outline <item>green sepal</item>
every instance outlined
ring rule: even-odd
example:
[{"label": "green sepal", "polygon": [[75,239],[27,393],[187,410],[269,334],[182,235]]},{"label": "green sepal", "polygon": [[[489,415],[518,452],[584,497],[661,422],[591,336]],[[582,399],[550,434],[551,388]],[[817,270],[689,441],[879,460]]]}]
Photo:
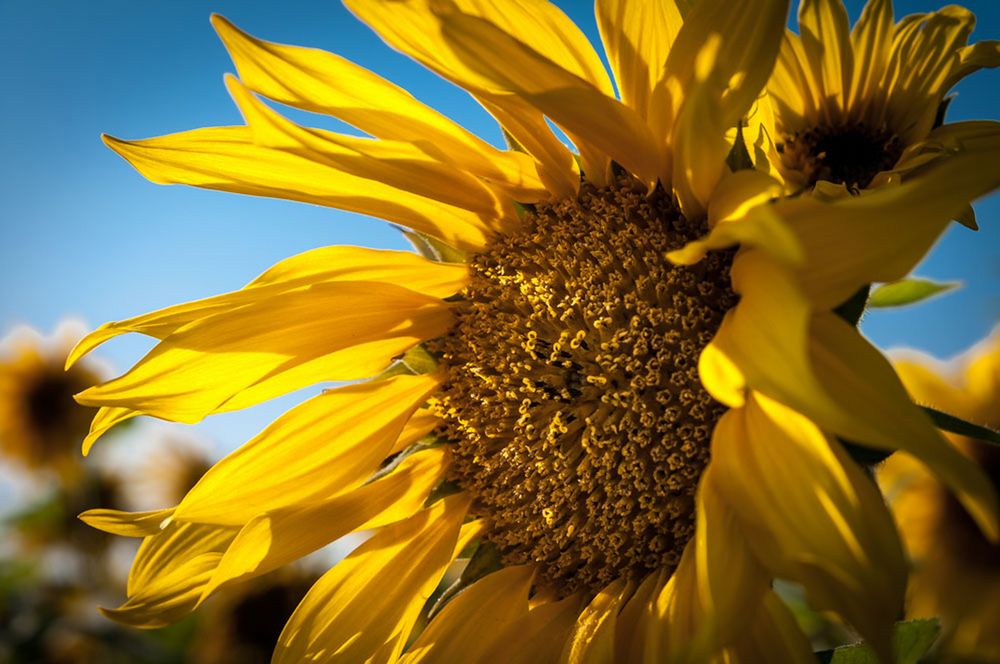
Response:
[{"label": "green sepal", "polygon": [[931,280],[919,278],[908,278],[897,281],[879,285],[872,292],[868,302],[868,307],[879,308],[896,307],[910,305],[959,287],[961,282],[936,282]]},{"label": "green sepal", "polygon": [[443,262],[458,263],[465,262],[467,256],[466,252],[451,246],[438,239],[423,233],[406,229],[400,228],[401,233],[411,242],[417,252],[425,258],[437,262]]},{"label": "green sepal", "polygon": [[526,203],[522,203],[515,201],[513,202],[518,218],[522,220],[530,213],[535,213],[535,208],[534,204]]},{"label": "green sepal", "polygon": [[459,579],[446,589],[432,607],[429,613],[430,618],[439,613],[441,609],[462,590],[489,574],[502,568],[499,552],[495,545],[489,542],[480,542]]},{"label": "green sepal", "polygon": [[742,121],[737,125],[737,134],[736,139],[729,153],[726,158],[726,163],[730,170],[734,172],[742,170],[753,170],[754,164],[746,144],[743,133],[743,124]]},{"label": "green sepal", "polygon": [[432,373],[437,370],[438,360],[420,344],[413,347],[400,356],[387,368],[369,380],[383,380],[401,375],[418,375]]},{"label": "green sepal", "polygon": [[438,360],[420,344],[411,348],[402,356],[401,361],[413,374],[427,374],[435,372],[438,367]]},{"label": "green sepal", "polygon": [[931,418],[937,428],[952,433],[972,438],[996,445],[1000,445],[1000,433],[990,428],[972,423],[958,417],[933,408],[928,406],[921,406],[922,410]]},{"label": "green sepal", "polygon": [[870,285],[865,285],[857,291],[849,298],[834,309],[834,311],[839,317],[852,325],[857,326],[860,321],[865,309],[866,304],[868,300],[870,289]]},{"label": "green sepal", "polygon": [[461,492],[462,488],[455,482],[448,480],[441,480],[430,492],[424,503],[424,507],[426,508],[444,498]]},{"label": "green sepal", "polygon": [[[932,648],[940,632],[940,625],[937,619],[923,619],[896,623],[893,638],[893,644],[895,655],[895,664],[917,664]],[[872,650],[866,644],[855,644],[817,653],[817,658],[821,664],[881,664]]]},{"label": "green sepal", "polygon": [[[1000,445],[1000,433],[990,428],[972,423],[958,417],[927,406],[919,406],[931,419],[936,427],[941,430],[979,440],[991,444]],[[892,450],[874,448],[838,437],[838,440],[855,462],[866,467],[874,466],[882,462],[892,454]]]}]

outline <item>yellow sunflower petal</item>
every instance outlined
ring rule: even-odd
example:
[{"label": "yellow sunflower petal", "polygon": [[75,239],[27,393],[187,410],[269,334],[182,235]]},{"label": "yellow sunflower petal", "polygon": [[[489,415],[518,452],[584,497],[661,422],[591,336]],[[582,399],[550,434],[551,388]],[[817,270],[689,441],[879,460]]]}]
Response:
[{"label": "yellow sunflower petal", "polygon": [[410,290],[430,296],[444,298],[460,291],[465,285],[468,270],[465,265],[429,261],[411,252],[380,250],[351,246],[330,246],[313,249],[280,261],[240,290],[173,306],[129,319],[104,324],[81,339],[69,354],[66,366],[71,366],[82,357],[107,340],[124,333],[135,331],[161,340],[188,323],[248,304],[265,295],[306,288],[314,284],[341,281],[368,281],[402,285]]},{"label": "yellow sunflower petal", "polygon": [[[638,114],[587,80],[562,66],[490,22],[463,13],[446,13],[441,16],[442,34],[448,44],[467,66],[472,68],[484,89],[514,95],[527,101],[566,131],[585,157],[587,147],[610,157],[644,181],[654,182],[660,173],[662,155],[648,127]],[[604,166],[591,164],[588,177]]]},{"label": "yellow sunflower petal", "polygon": [[784,378],[794,376],[800,383],[798,389],[809,398],[820,401],[824,394],[811,374],[807,353],[806,334],[810,318],[808,303],[788,271],[758,250],[742,250],[732,265],[732,282],[735,291],[741,295],[741,302],[726,315],[715,337],[703,350],[699,363],[699,372],[706,389],[717,399],[731,407],[741,407],[748,381],[752,381],[751,387],[777,392]]},{"label": "yellow sunflower petal", "polygon": [[673,187],[682,211],[687,217],[697,217],[703,214],[715,188],[726,169],[725,158],[731,147],[724,136],[728,124],[723,120],[719,103],[719,86],[715,85],[708,79],[715,78],[720,42],[719,36],[712,34],[698,53],[695,77],[685,95],[684,103],[679,112],[672,142],[673,159],[672,170]]},{"label": "yellow sunflower petal", "polygon": [[202,599],[228,583],[258,576],[293,562],[354,531],[374,529],[409,517],[420,509],[432,489],[442,479],[448,463],[447,449],[436,448],[406,457],[398,468],[385,477],[333,498],[311,503],[301,501],[263,513],[249,520],[226,551],[210,581],[203,590]]},{"label": "yellow sunflower petal", "polygon": [[448,603],[414,642],[400,660],[400,664],[415,664],[419,662],[483,662],[495,634],[528,613],[528,597],[535,571],[532,565],[503,568],[486,576],[464,590]]},{"label": "yellow sunflower petal", "polygon": [[807,300],[788,271],[758,251],[743,251],[737,256],[732,271],[734,289],[742,296],[739,305],[727,315],[711,343],[704,349],[699,366],[703,382],[712,395],[733,408],[742,405],[747,387],[763,392],[811,418],[823,428],[847,439],[888,450],[903,449],[920,458],[955,490],[988,535],[997,534],[995,494],[974,463],[957,452],[932,426],[930,420],[911,403],[885,358],[862,338],[858,331],[831,312],[811,314]]},{"label": "yellow sunflower petal", "polygon": [[[451,324],[451,312],[445,303],[398,286],[369,282],[315,284],[308,289],[279,293],[192,323],[169,335],[123,376],[89,389],[76,397],[84,405],[124,407],[173,421],[195,422],[216,411],[242,408],[323,380],[350,380],[373,375],[415,344],[444,333]],[[280,331],[274,329],[275,319],[284,322]]]},{"label": "yellow sunflower petal", "polygon": [[508,664],[536,664],[540,662],[557,662],[582,607],[582,600],[580,592],[560,600],[539,604],[532,607],[528,613],[499,631],[484,661],[502,661]]},{"label": "yellow sunflower petal", "polygon": [[962,79],[980,69],[987,68],[995,68],[1000,66],[1000,41],[991,40],[979,42],[959,50],[959,65],[953,68],[950,75],[943,85],[943,89],[949,89],[955,85]]},{"label": "yellow sunflower petal", "polygon": [[89,510],[79,515],[80,519],[93,528],[109,533],[127,537],[143,537],[158,534],[164,521],[174,513],[174,508],[142,512],[126,512],[118,510],[98,508]]},{"label": "yellow sunflower petal", "polygon": [[[932,128],[937,112],[937,105],[924,100],[939,100],[947,90],[944,86],[950,81],[952,72],[957,63],[956,54],[964,47],[975,24],[974,14],[962,7],[950,5],[926,16],[919,29],[910,33],[910,38],[903,40],[894,52],[897,61],[894,68],[893,94],[887,97],[887,111],[905,143],[921,139]],[[913,103],[920,99],[924,103]]]},{"label": "yellow sunflower petal", "polygon": [[1000,537],[1000,508],[995,487],[976,463],[962,454],[935,429],[930,419],[912,403],[895,372],[884,356],[851,327],[833,314],[825,314],[813,320],[811,358],[816,374],[833,400],[851,416],[828,425],[846,438],[884,449],[902,449],[921,460],[945,484],[953,491],[990,540],[997,541]]},{"label": "yellow sunflower petal", "polygon": [[732,658],[729,664],[755,664],[761,662],[781,662],[787,664],[815,664],[817,658],[808,639],[802,631],[789,609],[774,592],[767,591],[761,604],[750,617],[751,626],[742,639],[730,651]]},{"label": "yellow sunflower petal", "polygon": [[499,5],[468,0],[447,0],[440,2],[433,0],[346,0],[347,7],[382,37],[386,42],[449,78],[459,79],[473,89],[489,89],[489,83],[457,53],[447,51],[441,32],[443,19],[454,14],[463,14],[483,21],[527,44],[532,44],[541,56],[589,83],[606,95],[613,95],[611,83],[600,59],[581,30],[557,7],[549,2],[523,1]]},{"label": "yellow sunflower petal", "polygon": [[658,629],[663,628],[652,619],[655,612],[655,602],[671,578],[664,568],[648,575],[629,598],[618,615],[615,634],[614,633],[615,662],[624,662],[643,661],[643,651],[647,638],[647,631],[652,624]]},{"label": "yellow sunflower petal", "polygon": [[767,247],[770,252],[784,261],[795,264],[801,262],[804,257],[796,237],[782,220],[765,204],[783,193],[781,184],[771,177],[755,170],[742,170],[723,177],[711,195],[708,217],[711,230],[706,237],[688,243],[680,249],[668,252],[667,258],[676,264],[690,265],[700,261],[709,251],[739,244]]},{"label": "yellow sunflower petal", "polygon": [[1000,186],[1000,171],[994,167],[1000,156],[1000,146],[983,144],[934,163],[919,174],[898,185],[827,203],[808,197],[780,201],[772,206],[773,212],[783,218],[803,248],[806,258],[799,270],[800,281],[816,308],[831,309],[846,300],[861,287],[872,282],[890,282],[904,277],[926,253],[948,224],[968,203]]},{"label": "yellow sunflower petal", "polygon": [[91,424],[90,430],[84,439],[82,446],[82,453],[86,456],[96,441],[114,426],[119,423],[141,414],[141,413],[127,408],[115,407],[101,407],[95,416]]},{"label": "yellow sunflower petal", "polygon": [[901,358],[892,360],[893,368],[915,403],[931,406],[943,411],[964,417],[968,416],[962,412],[965,400],[955,385],[944,377],[941,372],[923,363]]},{"label": "yellow sunflower petal", "polygon": [[473,251],[482,249],[491,231],[490,224],[475,213],[404,191],[377,181],[355,176],[328,165],[285,151],[271,149],[254,144],[252,130],[247,127],[211,127],[137,141],[125,141],[107,136],[104,141],[149,180],[161,184],[182,184],[237,193],[280,198],[357,212],[400,224],[437,237],[457,247]]},{"label": "yellow sunflower petal", "polygon": [[[438,74],[475,94],[489,110],[499,109],[502,113],[496,116],[501,123],[541,164],[541,174],[550,183],[558,183],[560,195],[572,195],[576,189],[576,165],[570,153],[547,127],[541,112],[532,108],[516,97],[508,95],[492,95],[483,90],[481,77],[470,71],[467,65],[450,50],[442,47],[441,24],[434,10],[443,8],[452,12],[457,6],[452,2],[439,4],[423,0],[410,0],[403,2],[349,0],[344,4],[391,46],[403,52]],[[599,76],[600,63],[579,30],[556,8],[548,3],[526,3],[499,5],[469,2],[463,0],[458,9],[480,16],[512,34],[534,33],[544,35],[541,41],[546,56],[586,77]],[[562,39],[553,39],[549,31],[555,29]],[[605,73],[604,78],[610,92],[610,84]]]},{"label": "yellow sunflower petal", "polygon": [[464,544],[459,540],[459,530],[470,501],[464,494],[447,497],[404,521],[385,527],[317,581],[290,618],[281,635],[272,660],[274,664],[288,664],[306,661],[364,661],[381,649],[390,662],[398,656],[421,608],[436,586],[448,565]]},{"label": "yellow sunflower petal", "polygon": [[103,613],[114,620],[136,627],[150,628],[161,627],[177,621],[190,613],[197,605],[203,587],[208,581],[224,550],[235,534],[235,529],[189,524],[170,523],[155,535],[145,538],[137,553],[128,578],[127,589],[128,599],[122,606],[111,610],[102,609]]},{"label": "yellow sunflower petal", "polygon": [[114,621],[134,627],[145,628],[161,628],[176,622],[193,611],[201,592],[201,588],[207,581],[222,555],[219,553],[207,553],[192,558],[164,573],[159,575],[156,586],[148,594],[144,592],[131,597],[117,609],[100,609],[103,614]]},{"label": "yellow sunflower petal", "polygon": [[253,133],[253,142],[263,147],[288,151],[313,161],[325,164],[347,174],[366,179],[379,181],[389,186],[479,214],[486,219],[496,217],[495,227],[500,228],[499,218],[505,215],[516,219],[516,212],[508,196],[499,197],[478,177],[430,157],[409,142],[361,138],[298,125],[267,106],[232,76],[226,76],[226,85]]},{"label": "yellow sunflower petal", "polygon": [[425,409],[420,409],[415,412],[407,422],[390,451],[389,455],[395,454],[402,451],[407,447],[419,441],[429,434],[442,423],[437,415]]},{"label": "yellow sunflower petal", "polygon": [[836,443],[828,440],[810,421],[790,409],[762,395],[754,394],[743,409],[728,411],[718,423],[712,444],[712,466],[717,486],[737,516],[747,542],[774,575],[801,583],[807,589],[812,605],[821,610],[834,610],[848,620],[888,662],[891,658],[891,627],[902,606],[906,579],[904,559],[892,519],[874,486]]},{"label": "yellow sunflower petal", "polygon": [[759,0],[737,3],[710,0],[697,4],[686,17],[666,64],[676,119],[671,140],[674,153],[672,179],[685,214],[698,215],[704,210],[712,192],[724,171],[724,160],[730,145],[725,139],[726,131],[746,115],[768,78],[780,46],[780,36],[788,5],[785,0]]},{"label": "yellow sunflower petal", "polygon": [[129,597],[141,592],[149,593],[149,589],[155,587],[162,575],[169,572],[177,566],[197,556],[208,554],[222,554],[235,536],[239,529],[199,524],[188,524],[169,522],[156,534],[145,538],[139,548],[128,576],[126,591]]},{"label": "yellow sunflower petal", "polygon": [[237,526],[269,511],[332,497],[354,488],[370,476],[387,455],[410,416],[440,384],[440,376],[401,376],[342,387],[312,398],[284,414],[257,436],[215,464],[189,492],[177,507],[174,516],[176,520]]},{"label": "yellow sunflower petal", "polygon": [[[844,109],[853,78],[853,51],[850,40],[847,12],[840,0],[803,0],[800,5],[798,19],[801,35],[801,42],[809,63],[813,63],[815,79],[821,83],[821,95],[831,109],[837,111]],[[842,119],[834,116],[834,121]]]},{"label": "yellow sunflower petal", "polygon": [[622,102],[636,111],[645,120],[655,110],[649,107],[652,93],[664,75],[664,67],[672,45],[683,23],[681,13],[673,0],[652,3],[621,0],[598,0],[596,4],[596,17],[602,40],[617,83]]},{"label": "yellow sunflower petal", "polygon": [[[685,90],[697,78],[698,54],[714,34],[719,36],[719,48],[712,77],[705,80],[715,88],[713,96],[719,99],[719,118],[723,125],[717,129],[722,133],[744,116],[768,80],[781,44],[781,36],[788,10],[788,0],[751,0],[735,3],[724,0],[703,0],[695,5],[684,17],[684,23],[676,38],[666,65],[667,75],[677,80],[678,89]],[[682,95],[672,101],[678,108],[684,99]]]},{"label": "yellow sunflower petal", "polygon": [[657,598],[651,624],[646,628],[647,640],[645,651],[648,661],[709,661],[742,634],[745,628],[744,617],[751,614],[772,579],[750,551],[733,510],[728,506],[715,485],[714,474],[710,465],[700,481],[697,502],[696,534],[670,581]]},{"label": "yellow sunflower petal", "polygon": [[853,69],[850,91],[845,107],[856,107],[873,95],[886,67],[892,42],[893,26],[892,0],[870,0],[865,6],[851,33],[851,46],[854,53]]},{"label": "yellow sunflower petal", "polygon": [[426,154],[505,187],[520,201],[532,202],[547,195],[531,156],[515,152],[498,150],[444,116],[416,100],[407,91],[340,57],[321,50],[276,44],[256,39],[244,33],[220,16],[214,14],[212,21],[237,67],[242,82],[251,89],[273,100],[306,110],[334,116],[376,137],[410,143]]},{"label": "yellow sunflower petal", "polygon": [[[524,150],[533,155],[545,166],[540,169],[540,176],[553,199],[571,198],[577,195],[580,183],[579,165],[575,157],[563,143],[555,137],[545,117],[532,108],[528,102],[514,97],[505,97],[500,105],[483,96],[477,99],[489,113],[494,116],[504,129]],[[531,202],[530,198],[517,200]]]},{"label": "yellow sunflower petal", "polygon": [[566,664],[612,664],[614,660],[614,641],[618,614],[627,598],[628,585],[624,578],[620,578],[598,593],[577,618],[572,632],[566,643],[560,661]]}]

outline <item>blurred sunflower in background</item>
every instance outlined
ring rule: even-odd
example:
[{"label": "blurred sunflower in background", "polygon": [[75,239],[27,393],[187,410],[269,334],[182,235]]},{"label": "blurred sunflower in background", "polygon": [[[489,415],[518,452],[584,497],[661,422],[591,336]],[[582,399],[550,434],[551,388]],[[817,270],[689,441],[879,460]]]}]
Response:
[{"label": "blurred sunflower in background", "polygon": [[206,607],[198,623],[197,632],[188,655],[191,662],[209,664],[265,664],[270,661],[274,646],[286,622],[317,577],[300,566],[290,566],[264,576],[251,583],[238,586],[231,592],[220,595]]},{"label": "blurred sunflower in background", "polygon": [[[982,68],[1000,66],[1000,41],[987,41],[966,45],[976,21],[973,13],[954,4],[934,12],[909,15],[894,24],[892,0],[869,0],[853,29],[849,29],[847,12],[840,0],[802,0],[798,16],[800,35],[787,30],[767,91],[773,123],[766,110],[761,112],[778,153],[773,159],[778,170],[794,188],[810,187],[821,181],[844,185],[852,192],[887,182],[890,171],[910,171],[928,160],[997,136],[992,123],[963,122],[942,125],[948,91],[965,77]],[[962,216],[967,223],[974,224],[974,217],[967,209]]]},{"label": "blurred sunflower in background", "polygon": [[74,401],[73,395],[107,376],[94,361],[83,362],[66,371],[63,364],[72,346],[87,332],[84,324],[66,320],[58,326],[50,338],[46,338],[33,329],[25,327],[14,328],[0,343],[0,455],[30,472],[51,471],[64,483],[74,483],[80,474],[79,447],[87,432],[95,411]]},{"label": "blurred sunflower in background", "polygon": [[[659,3],[599,1],[596,16],[617,89],[582,32],[556,8],[544,2],[348,1],[348,7],[390,44],[471,93],[501,124],[511,149],[492,147],[385,80],[328,52],[260,41],[217,16],[212,19],[240,73],[226,82],[248,125],[201,129],[141,141],[105,140],[149,179],[320,204],[377,216],[405,227],[420,254],[327,246],[282,261],[238,291],[103,325],[77,345],[69,364],[118,333],[139,332],[160,340],[128,373],[78,394],[80,403],[100,407],[85,447],[114,424],[142,414],[187,424],[324,381],[369,380],[329,390],[297,406],[215,466],[172,508],[133,513],[98,508],[81,516],[98,529],[142,539],[122,606],[105,613],[123,623],[149,628],[180,621],[215,593],[280,568],[354,531],[376,532],[314,584],[281,632],[272,661],[814,661],[809,644],[769,585],[775,576],[801,583],[815,607],[841,615],[888,662],[892,623],[901,611],[907,575],[900,542],[882,498],[837,437],[887,450],[906,449],[938,474],[989,538],[997,538],[996,491],[974,462],[955,450],[911,401],[885,358],[862,338],[841,305],[872,282],[904,277],[961,208],[1000,185],[997,142],[978,143],[935,162],[899,186],[854,198],[778,200],[784,185],[736,158],[726,134],[743,120],[772,73],[789,7],[782,1]],[[261,99],[336,117],[371,136],[362,138],[296,125]],[[455,559],[468,561],[454,587],[436,588]],[[547,121],[562,129],[578,153],[559,140]]]},{"label": "blurred sunflower in background", "polygon": [[[915,563],[908,587],[907,615],[916,618],[939,616],[945,629],[940,644],[943,654],[964,661],[1000,661],[1000,546],[984,537],[957,503],[954,495],[908,455],[894,455],[879,469],[878,478],[890,502],[908,553]],[[1000,328],[996,328],[990,337],[948,365],[922,356],[901,355],[894,363],[906,387],[917,401],[954,414],[973,422],[1000,430]],[[996,445],[964,436],[950,435],[955,445],[982,467],[996,486],[1000,486],[1000,449]]]}]

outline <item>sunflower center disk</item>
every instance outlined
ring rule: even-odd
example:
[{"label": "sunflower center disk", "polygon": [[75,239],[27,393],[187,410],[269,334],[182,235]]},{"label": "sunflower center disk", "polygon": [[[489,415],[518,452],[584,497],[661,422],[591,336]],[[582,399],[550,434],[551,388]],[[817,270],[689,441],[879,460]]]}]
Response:
[{"label": "sunflower center disk", "polygon": [[525,217],[522,231],[501,237],[471,261],[471,280],[457,309],[457,323],[450,334],[431,345],[449,368],[450,377],[434,404],[445,423],[443,434],[454,442],[454,480],[475,498],[473,509],[491,521],[488,539],[496,545],[505,564],[539,563],[539,582],[565,595],[582,588],[597,590],[622,575],[637,577],[661,567],[674,568],[694,529],[694,495],[699,478],[708,461],[711,431],[724,409],[703,390],[697,372],[697,358],[737,299],[728,286],[732,253],[712,254],[694,267],[674,267],[663,254],[706,232],[704,223],[685,219],[670,196],[658,190],[651,196],[626,184],[598,190],[585,185],[577,199],[539,207]]},{"label": "sunflower center disk", "polygon": [[886,128],[869,127],[863,123],[823,125],[787,136],[781,148],[783,162],[787,168],[804,173],[810,186],[821,180],[842,184],[853,190],[866,188],[878,173],[892,168],[901,157],[903,146],[898,136]]}]

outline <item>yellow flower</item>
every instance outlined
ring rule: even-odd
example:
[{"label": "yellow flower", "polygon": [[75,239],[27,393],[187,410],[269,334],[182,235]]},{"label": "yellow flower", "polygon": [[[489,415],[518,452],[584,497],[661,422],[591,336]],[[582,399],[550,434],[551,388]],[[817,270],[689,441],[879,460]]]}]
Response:
[{"label": "yellow flower", "polygon": [[773,162],[791,185],[810,186],[821,180],[845,185],[855,191],[884,181],[875,177],[882,172],[913,168],[933,154],[945,154],[981,139],[984,122],[963,122],[939,126],[946,93],[964,77],[982,68],[1000,66],[1000,42],[988,41],[966,45],[976,19],[971,12],[954,4],[932,13],[909,15],[894,25],[891,0],[869,0],[853,30],[849,30],[847,13],[840,0],[802,0],[798,16],[800,36],[788,30],[767,89],[773,117],[772,135],[778,146]]},{"label": "yellow flower", "polygon": [[[94,509],[82,518],[112,533],[145,538],[133,566],[126,603],[107,614],[129,624],[152,628],[181,618],[219,590],[274,570],[354,531],[377,532],[313,585],[280,636],[273,661],[711,661],[813,661],[808,644],[768,585],[775,576],[802,583],[817,608],[839,612],[888,660],[890,628],[902,605],[906,577],[901,546],[881,497],[834,436],[888,449],[905,448],[935,468],[992,538],[997,534],[995,494],[976,466],[952,448],[908,398],[888,362],[832,310],[870,281],[896,279],[910,271],[960,206],[1000,185],[994,145],[936,165],[921,179],[857,199],[770,202],[782,185],[757,171],[728,171],[726,132],[744,116],[769,77],[788,9],[785,1],[658,3],[599,1],[596,17],[621,98],[584,35],[557,8],[539,1],[505,3],[351,0],[346,4],[389,43],[470,92],[501,123],[514,149],[498,150],[372,73],[329,53],[256,40],[216,16],[214,22],[240,73],[227,82],[248,126],[202,129],[148,140],[107,142],[152,181],[280,197],[366,213],[406,226],[423,254],[327,246],[284,260],[238,291],[102,326],[77,346],[73,360],[114,335],[135,331],[160,340],[127,374],[79,394],[80,402],[100,407],[87,447],[113,423],[140,414],[189,423],[323,381],[371,379],[324,392],[293,409],[217,465],[173,508],[139,514]],[[372,136],[361,138],[297,126],[258,98],[334,116]],[[449,590],[421,631],[431,595],[449,564],[470,557],[459,594]],[[957,169],[967,174],[962,187],[931,186]],[[552,133],[546,119],[561,127],[579,151],[578,158]],[[905,241],[885,243],[903,227],[913,230]]]},{"label": "yellow flower", "polygon": [[0,453],[32,471],[44,469],[55,471],[65,482],[76,478],[80,469],[78,446],[86,435],[95,410],[76,404],[73,395],[102,378],[94,363],[80,363],[67,372],[62,368],[70,349],[83,333],[82,326],[63,322],[49,339],[28,328],[18,328],[3,340],[4,354],[0,359]]},{"label": "yellow flower", "polygon": [[[909,584],[907,614],[914,617],[940,617],[945,629],[942,646],[949,655],[985,661],[1000,659],[1000,547],[986,539],[957,503],[952,493],[909,456],[893,455],[879,471],[879,480],[886,492],[914,567]],[[1000,327],[990,337],[949,366],[921,357],[900,358],[895,362],[896,368],[915,400],[960,416],[965,420],[1000,429]],[[957,446],[980,464],[996,484],[1000,475],[1000,450],[994,445],[961,436],[950,436]]]}]

